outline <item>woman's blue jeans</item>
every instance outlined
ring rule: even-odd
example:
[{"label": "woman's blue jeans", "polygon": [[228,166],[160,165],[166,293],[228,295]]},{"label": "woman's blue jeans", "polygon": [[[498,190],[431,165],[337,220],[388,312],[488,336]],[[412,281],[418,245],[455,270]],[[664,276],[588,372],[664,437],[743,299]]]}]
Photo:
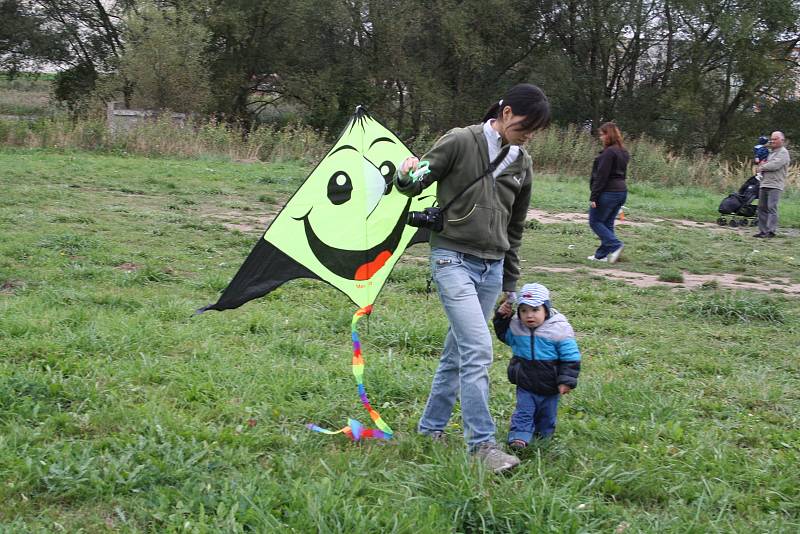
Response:
[{"label": "woman's blue jeans", "polygon": [[456,400],[460,398],[464,433],[470,451],[474,451],[480,443],[495,442],[495,424],[489,410],[489,367],[493,360],[492,337],[487,323],[502,288],[503,260],[485,260],[474,256],[436,247],[431,252],[431,270],[439,295],[450,324],[445,340],[439,364],[434,376],[429,397],[418,427],[419,432],[426,434],[443,430],[451,417]]},{"label": "woman's blue jeans", "polygon": [[614,222],[627,197],[627,191],[619,192],[605,192],[601,193],[599,198],[596,202],[596,208],[589,208],[589,224],[594,233],[601,239],[601,245],[597,249],[594,255],[596,259],[602,259],[622,246],[623,244],[616,236],[614,232]]}]

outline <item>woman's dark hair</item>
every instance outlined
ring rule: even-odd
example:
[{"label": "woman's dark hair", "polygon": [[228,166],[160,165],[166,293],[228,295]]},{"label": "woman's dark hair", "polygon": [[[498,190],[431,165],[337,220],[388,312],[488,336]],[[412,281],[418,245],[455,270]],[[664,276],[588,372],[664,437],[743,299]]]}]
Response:
[{"label": "woman's dark hair", "polygon": [[615,145],[623,149],[625,148],[623,142],[623,137],[621,132],[615,123],[611,122],[607,122],[600,126],[599,131],[606,134],[605,147]]},{"label": "woman's dark hair", "polygon": [[540,88],[531,84],[519,84],[512,87],[503,97],[500,101],[494,103],[487,111],[481,123],[498,117],[505,106],[510,106],[514,115],[526,117],[517,126],[520,130],[527,131],[537,130],[547,127],[550,121],[550,106],[546,96]]}]

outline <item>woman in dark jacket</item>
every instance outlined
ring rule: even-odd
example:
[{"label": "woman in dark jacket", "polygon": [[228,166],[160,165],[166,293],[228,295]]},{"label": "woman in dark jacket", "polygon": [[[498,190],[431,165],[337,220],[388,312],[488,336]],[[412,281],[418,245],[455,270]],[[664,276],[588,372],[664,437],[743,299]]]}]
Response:
[{"label": "woman in dark jacket", "polygon": [[614,222],[627,197],[626,172],[630,156],[624,146],[621,132],[614,123],[608,122],[599,127],[599,136],[604,148],[594,160],[590,183],[591,192],[590,197],[589,224],[594,233],[600,238],[601,244],[593,255],[588,257],[589,260],[613,263],[617,261],[624,245],[614,233]]}]

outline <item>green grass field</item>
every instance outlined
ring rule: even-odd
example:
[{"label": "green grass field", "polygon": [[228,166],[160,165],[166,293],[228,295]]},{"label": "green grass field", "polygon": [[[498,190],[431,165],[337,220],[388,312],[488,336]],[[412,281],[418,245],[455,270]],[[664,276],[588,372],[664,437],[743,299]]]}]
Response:
[{"label": "green grass field", "polygon": [[[240,164],[214,160],[178,160],[0,148],[0,456],[0,532],[554,532],[726,532],[797,532],[800,528],[800,299],[782,293],[729,291],[710,284],[701,289],[639,288],[583,270],[597,240],[583,223],[530,224],[522,248],[524,279],[549,285],[555,306],[567,315],[578,333],[585,361],[578,389],[562,400],[556,440],[524,451],[522,466],[509,477],[492,476],[465,455],[457,412],[445,444],[434,444],[414,434],[447,325],[436,296],[425,296],[427,246],[412,246],[376,302],[374,314],[360,325],[370,399],[397,434],[392,442],[355,443],[306,431],[306,422],[339,429],[351,415],[366,423],[351,374],[349,328],[355,306],[328,285],[299,279],[237,310],[192,316],[193,310],[216,300],[270,219],[310,170],[297,164]],[[781,223],[791,235],[763,242],[733,230],[683,227],[669,222],[623,228],[624,262],[603,268],[658,274],[673,272],[733,273],[744,279],[784,278],[800,283],[800,196],[788,193],[781,205]],[[715,221],[720,193],[633,184],[627,212],[634,221],[655,217]],[[533,206],[553,212],[585,211],[586,183],[564,177],[542,176],[536,185]],[[498,342],[492,374],[492,408],[502,440],[513,408],[513,390],[504,373],[509,354]],[[567,273],[538,272],[538,266],[579,268]]]}]

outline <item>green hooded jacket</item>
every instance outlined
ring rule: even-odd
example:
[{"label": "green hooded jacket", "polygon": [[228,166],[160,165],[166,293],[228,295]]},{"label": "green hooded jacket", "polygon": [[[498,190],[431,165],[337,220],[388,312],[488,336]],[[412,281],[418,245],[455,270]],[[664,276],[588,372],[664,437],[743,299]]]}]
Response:
[{"label": "green hooded jacket", "polygon": [[[489,175],[467,189],[444,214],[444,225],[441,232],[431,232],[430,247],[439,247],[493,260],[504,259],[503,291],[514,291],[520,272],[518,252],[522,237],[526,215],[529,207],[532,187],[532,159],[521,146],[519,157],[495,178]],[[429,161],[430,172],[420,180],[408,183],[397,175],[394,181],[398,191],[410,197],[417,196],[432,183],[437,182],[437,202],[440,207],[444,206],[484,172],[490,164],[487,143],[481,124],[450,130],[420,159]]]}]

